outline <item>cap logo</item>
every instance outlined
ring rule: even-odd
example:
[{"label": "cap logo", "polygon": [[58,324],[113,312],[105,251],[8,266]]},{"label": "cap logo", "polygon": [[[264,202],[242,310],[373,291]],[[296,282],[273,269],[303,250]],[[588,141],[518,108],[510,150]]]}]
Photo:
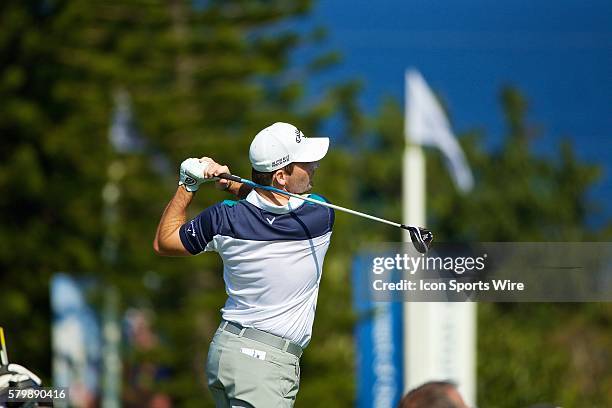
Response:
[{"label": "cap logo", "polygon": [[285,163],[289,162],[289,155],[287,155],[277,160],[273,162],[272,162],[271,166],[274,167],[281,165]]},{"label": "cap logo", "polygon": [[296,139],[295,139],[297,143],[300,143],[301,141],[301,132],[300,130],[296,128],[295,131],[296,135]]}]

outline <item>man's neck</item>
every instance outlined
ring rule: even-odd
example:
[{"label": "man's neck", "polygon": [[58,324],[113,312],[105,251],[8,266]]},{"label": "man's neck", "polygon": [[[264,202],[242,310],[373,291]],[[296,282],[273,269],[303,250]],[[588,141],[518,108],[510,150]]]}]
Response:
[{"label": "man's neck", "polygon": [[271,191],[265,190],[258,188],[256,188],[257,193],[263,197],[268,201],[276,205],[282,205],[282,206],[286,205],[289,201],[289,197],[282,194]]}]

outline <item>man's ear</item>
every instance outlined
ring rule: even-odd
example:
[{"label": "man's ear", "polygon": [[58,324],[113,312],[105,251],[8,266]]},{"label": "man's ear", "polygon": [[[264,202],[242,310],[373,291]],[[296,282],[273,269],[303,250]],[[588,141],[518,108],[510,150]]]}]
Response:
[{"label": "man's ear", "polygon": [[287,175],[284,170],[279,170],[274,173],[273,178],[273,183],[277,184],[281,189],[286,186],[287,182]]}]

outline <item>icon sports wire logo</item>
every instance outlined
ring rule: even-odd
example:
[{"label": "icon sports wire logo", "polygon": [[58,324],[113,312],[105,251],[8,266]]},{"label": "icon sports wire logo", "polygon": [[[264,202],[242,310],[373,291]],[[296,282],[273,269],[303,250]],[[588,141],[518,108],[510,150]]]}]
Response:
[{"label": "icon sports wire logo", "polygon": [[425,256],[415,253],[411,245],[401,242],[374,246],[357,258],[354,268],[358,296],[366,296],[374,301],[447,302],[479,301],[486,302],[612,302],[612,279],[608,278],[612,262],[612,242],[510,242],[438,243],[434,249]]}]

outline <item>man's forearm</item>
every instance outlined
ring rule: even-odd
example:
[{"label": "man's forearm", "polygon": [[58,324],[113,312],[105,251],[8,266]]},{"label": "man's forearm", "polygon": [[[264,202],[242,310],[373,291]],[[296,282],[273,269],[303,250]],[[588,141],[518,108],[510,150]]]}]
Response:
[{"label": "man's forearm", "polygon": [[[184,186],[179,186],[175,194],[165,209],[161,217],[156,233],[154,244],[156,252],[161,253],[170,254],[175,251],[177,245],[176,238],[176,232],[187,220],[187,209],[193,199],[194,194],[185,190]],[[176,253],[177,256],[183,253]]]}]

